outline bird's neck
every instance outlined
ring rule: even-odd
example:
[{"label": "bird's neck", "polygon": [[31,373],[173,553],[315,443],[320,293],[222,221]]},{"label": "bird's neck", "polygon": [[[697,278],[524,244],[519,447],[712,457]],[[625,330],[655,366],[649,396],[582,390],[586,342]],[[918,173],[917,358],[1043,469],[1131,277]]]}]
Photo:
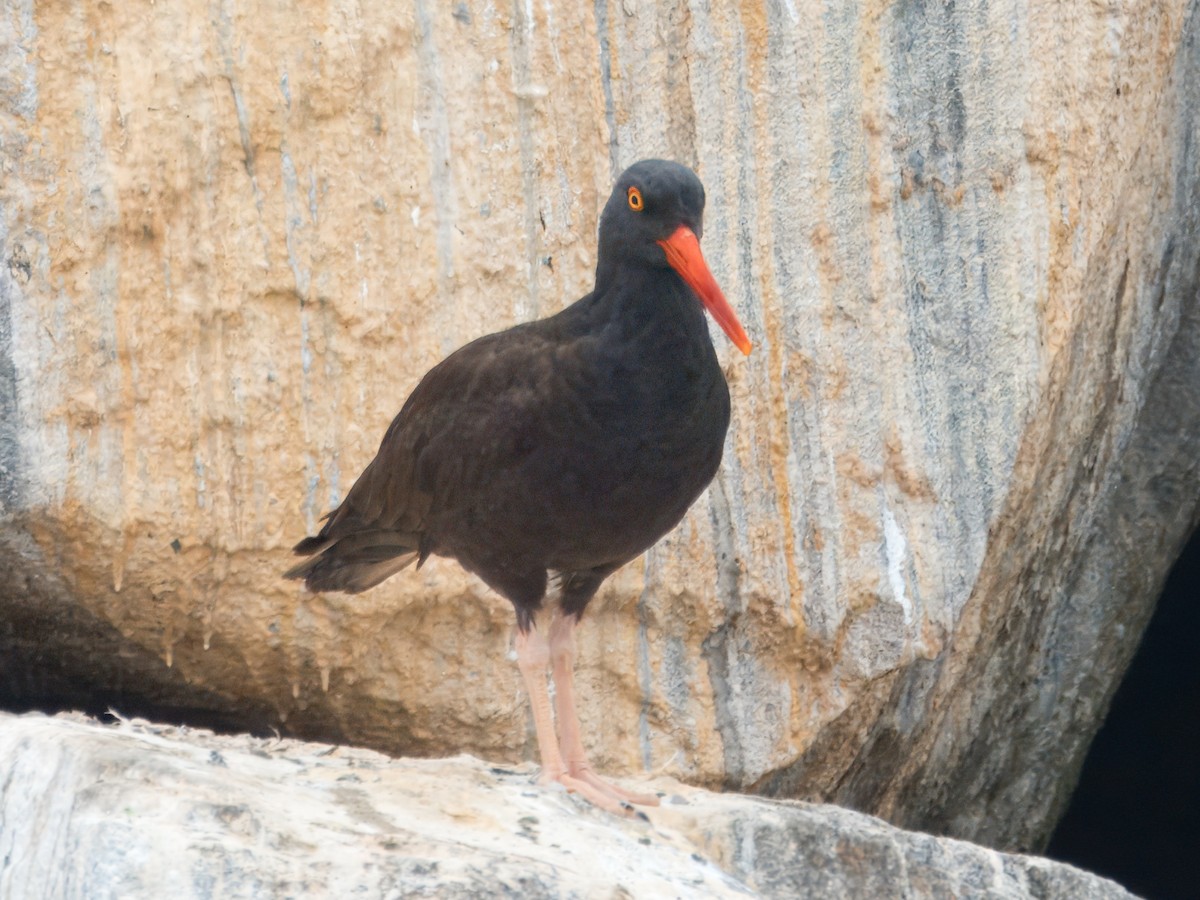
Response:
[{"label": "bird's neck", "polygon": [[595,289],[592,295],[592,315],[605,323],[604,331],[623,344],[637,344],[676,356],[690,353],[712,351],[703,309],[699,301],[678,275],[670,269],[639,265],[624,265],[605,272],[603,268],[598,269]]}]

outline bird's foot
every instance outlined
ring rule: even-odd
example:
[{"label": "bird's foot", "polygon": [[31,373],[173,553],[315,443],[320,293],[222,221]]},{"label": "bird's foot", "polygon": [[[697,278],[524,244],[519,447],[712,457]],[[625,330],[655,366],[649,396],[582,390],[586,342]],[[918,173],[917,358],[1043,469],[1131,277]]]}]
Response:
[{"label": "bird's foot", "polygon": [[582,765],[571,766],[570,777],[588,784],[597,790],[607,794],[624,803],[646,806],[658,806],[660,801],[656,795],[632,792],[605,780],[598,775],[586,763]]},{"label": "bird's foot", "polygon": [[588,770],[582,777],[563,772],[557,774],[546,772],[538,779],[541,784],[560,783],[567,791],[578,795],[593,805],[612,814],[627,818],[649,821],[646,815],[634,807],[634,803],[645,805],[658,805],[658,797],[636,794],[610,784]]}]

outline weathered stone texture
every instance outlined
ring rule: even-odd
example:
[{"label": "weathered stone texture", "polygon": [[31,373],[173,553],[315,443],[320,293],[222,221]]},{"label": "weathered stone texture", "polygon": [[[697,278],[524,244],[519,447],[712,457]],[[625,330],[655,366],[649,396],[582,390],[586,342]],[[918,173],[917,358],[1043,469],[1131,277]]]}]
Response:
[{"label": "weathered stone texture", "polygon": [[204,898],[489,897],[602,898],[717,897],[912,898],[988,897],[994,900],[1126,900],[1132,896],[1110,881],[1049,860],[1002,854],[963,842],[903,831],[867,816],[838,808],[711,794],[662,777],[648,783],[664,800],[646,822],[617,819],[557,790],[532,787],[530,771],[492,769],[467,755],[445,760],[391,760],[369,751],[277,740],[261,741],[126,722],[115,728],[77,719],[0,716],[0,893],[25,900]]},{"label": "weathered stone texture", "polygon": [[616,771],[664,770],[688,781],[839,801],[914,826],[1022,849],[1045,840],[1175,552],[1197,517],[1200,66],[1194,1],[1062,5],[1023,2],[838,6],[784,2],[716,8],[676,0],[579,5],[393,4],[40,4],[15,0],[0,17],[0,673],[17,699],[109,690],[402,753],[532,757],[531,728],[509,653],[512,610],[452,564],[436,560],[361,597],[308,596],[278,578],[292,544],[343,496],[417,378],[447,352],[476,335],[559,309],[590,286],[597,212],[617,171],[637,158],[663,154],[697,167],[709,191],[704,251],[758,346],[746,361],[718,338],[733,392],[734,417],[723,472],[678,531],[609,582],[589,611],[579,662],[584,727],[599,766]]}]

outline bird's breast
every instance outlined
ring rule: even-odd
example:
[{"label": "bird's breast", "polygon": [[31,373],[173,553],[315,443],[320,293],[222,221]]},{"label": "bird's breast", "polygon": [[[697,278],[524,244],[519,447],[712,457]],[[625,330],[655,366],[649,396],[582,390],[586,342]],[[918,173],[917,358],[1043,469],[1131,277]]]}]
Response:
[{"label": "bird's breast", "polygon": [[555,568],[581,567],[595,556],[598,561],[636,556],[673,527],[711,480],[719,465],[729,420],[729,391],[714,357],[710,366],[696,360],[676,359],[672,366],[616,366],[598,369],[598,378],[578,399],[579,408],[587,408],[587,415],[577,419],[541,452],[533,454],[525,482],[529,496],[540,498],[540,507],[551,510],[558,524],[556,539],[561,557],[548,563]]},{"label": "bird's breast", "polygon": [[[583,320],[587,307],[578,310],[579,320],[546,324],[544,349],[524,367],[514,367],[479,409],[478,443],[448,443],[438,461],[439,472],[448,471],[445,456],[462,456],[462,478],[444,479],[429,525],[440,551],[476,563],[502,554],[508,565],[573,571],[627,560],[640,554],[675,525],[717,471],[729,420],[729,393],[697,302],[689,295],[663,297],[653,316],[613,316],[607,324]],[[668,316],[670,303],[690,303]]]}]

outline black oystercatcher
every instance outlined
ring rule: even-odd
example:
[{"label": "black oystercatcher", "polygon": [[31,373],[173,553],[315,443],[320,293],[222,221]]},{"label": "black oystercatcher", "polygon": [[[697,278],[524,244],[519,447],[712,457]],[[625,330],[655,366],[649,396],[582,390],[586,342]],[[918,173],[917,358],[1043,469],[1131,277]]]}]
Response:
[{"label": "black oystercatcher", "polygon": [[[296,544],[296,554],[312,557],[285,573],[315,591],[362,592],[432,553],[453,558],[515,605],[518,662],[532,702],[545,782],[557,781],[610,811],[630,813],[629,802],[656,805],[657,798],[630,793],[597,777],[588,762],[580,736],[573,689],[574,631],[586,606],[606,577],[643,552],[677,524],[717,471],[730,416],[729,392],[702,314],[704,306],[744,354],[752,344],[709,270],[699,249],[705,194],[695,173],[674,162],[646,159],[622,173],[601,216],[595,288],[561,313],[474,340],[445,359],[423,378],[387,430],[378,452],[318,534]],[[544,636],[534,628],[552,573],[561,585],[560,605]],[[551,667],[559,732],[555,740],[546,676]]]}]

